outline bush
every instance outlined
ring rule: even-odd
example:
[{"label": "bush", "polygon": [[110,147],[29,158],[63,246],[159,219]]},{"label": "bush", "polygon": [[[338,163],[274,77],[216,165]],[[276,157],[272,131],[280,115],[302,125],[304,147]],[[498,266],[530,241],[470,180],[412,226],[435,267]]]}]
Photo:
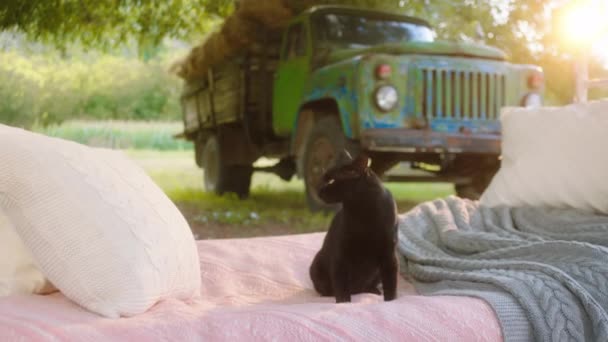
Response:
[{"label": "bush", "polygon": [[105,55],[94,56],[93,58],[60,58],[50,54],[38,54],[28,55],[16,51],[0,52],[0,122],[23,127],[30,127],[34,124],[43,126],[77,118],[84,119],[159,120],[176,120],[180,118],[179,97],[180,81],[167,73],[165,63],[159,60],[144,62],[135,58]]},{"label": "bush", "polygon": [[73,141],[90,146],[121,149],[179,150],[189,150],[193,148],[189,141],[175,139],[173,136],[177,133],[182,132],[183,126],[181,122],[168,122],[116,121],[111,120],[107,121],[67,121],[60,125],[56,124],[52,124],[45,127],[35,126],[34,131],[51,136]]}]

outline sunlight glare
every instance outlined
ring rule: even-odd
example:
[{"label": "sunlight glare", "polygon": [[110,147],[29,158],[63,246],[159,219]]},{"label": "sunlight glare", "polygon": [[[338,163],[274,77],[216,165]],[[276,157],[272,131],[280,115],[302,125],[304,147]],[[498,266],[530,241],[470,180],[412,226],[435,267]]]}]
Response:
[{"label": "sunlight glare", "polygon": [[599,2],[595,1],[586,1],[584,2],[579,2],[565,13],[562,29],[564,36],[568,43],[578,46],[584,47],[588,47],[596,41],[606,31],[606,13],[607,15],[606,5],[603,1]]}]

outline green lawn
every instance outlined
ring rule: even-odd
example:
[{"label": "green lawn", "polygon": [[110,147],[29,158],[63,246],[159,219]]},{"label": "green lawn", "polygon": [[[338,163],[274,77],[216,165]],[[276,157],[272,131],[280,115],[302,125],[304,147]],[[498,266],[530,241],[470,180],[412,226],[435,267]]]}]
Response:
[{"label": "green lawn", "polygon": [[84,121],[74,120],[65,122],[60,125],[53,125],[45,127],[34,127],[35,131],[51,136],[74,141],[85,145],[121,149],[144,149],[170,151],[177,150],[192,150],[192,143],[181,139],[176,139],[172,136],[184,130],[181,122],[147,121],[124,121],[118,120],[96,121]]},{"label": "green lawn", "polygon": [[[310,213],[306,206],[303,183],[297,179],[287,182],[272,174],[254,174],[251,195],[246,201],[229,195],[219,197],[203,191],[202,171],[194,164],[192,144],[183,140],[175,140],[172,136],[183,129],[181,122],[94,121],[68,121],[60,125],[34,128],[39,132],[93,146],[125,149],[130,157],[143,167],[152,178],[166,193],[181,210],[195,233],[201,238],[246,237],[250,236],[301,233],[327,229],[331,217],[327,215]],[[387,185],[397,199],[399,210],[404,212],[421,202],[452,194],[452,186],[448,184],[417,184],[389,183]],[[259,163],[271,164],[272,161],[262,159]]]},{"label": "green lawn", "polygon": [[[247,232],[238,232],[245,229],[258,229],[259,234],[272,234],[275,227],[282,233],[299,233],[322,230],[328,226],[330,217],[322,214],[310,214],[305,203],[303,183],[294,177],[292,181],[286,182],[271,174],[254,174],[251,196],[246,200],[240,200],[234,196],[227,195],[220,197],[204,192],[202,185],[202,171],[195,165],[191,151],[172,151],[130,150],[126,153],[138,163],[180,208],[192,226],[197,226],[201,229],[231,229],[232,235],[248,236]],[[420,202],[446,196],[452,193],[452,186],[448,184],[419,184],[387,183],[388,188],[393,192],[401,212],[407,211]],[[223,237],[228,234],[218,234]],[[262,160],[262,163],[270,161]]]}]

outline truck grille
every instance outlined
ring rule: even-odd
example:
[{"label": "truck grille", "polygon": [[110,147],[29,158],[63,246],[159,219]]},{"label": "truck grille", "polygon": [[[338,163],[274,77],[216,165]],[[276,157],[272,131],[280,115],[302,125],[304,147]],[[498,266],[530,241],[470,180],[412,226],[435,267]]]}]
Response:
[{"label": "truck grille", "polygon": [[426,68],[416,69],[416,87],[420,90],[415,92],[419,97],[416,102],[416,113],[429,119],[440,118],[475,119],[497,119],[501,108],[505,103],[505,74],[474,71],[445,70]]}]

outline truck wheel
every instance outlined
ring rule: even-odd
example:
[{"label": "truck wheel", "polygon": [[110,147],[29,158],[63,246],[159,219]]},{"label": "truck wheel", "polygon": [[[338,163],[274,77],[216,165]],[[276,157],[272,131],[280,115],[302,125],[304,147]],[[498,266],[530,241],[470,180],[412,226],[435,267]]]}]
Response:
[{"label": "truck wheel", "polygon": [[336,117],[331,116],[327,117],[323,117],[316,122],[309,135],[301,159],[306,193],[307,203],[310,210],[314,212],[321,211],[329,211],[336,210],[339,206],[326,204],[318,196],[317,189],[323,175],[340,151],[346,148],[354,157],[358,151],[358,146],[346,138],[343,133],[340,123]]},{"label": "truck wheel", "polygon": [[215,193],[221,195],[227,192],[232,193],[236,193],[242,199],[246,198],[249,194],[253,168],[251,165],[229,165],[225,162],[225,158],[221,152],[220,144],[216,136],[210,136],[207,140],[202,151],[201,159],[204,172],[204,186],[206,191]]},{"label": "truck wheel", "polygon": [[463,198],[474,200],[478,200],[482,194],[489,185],[492,179],[497,171],[497,168],[486,168],[474,174],[471,182],[466,184],[455,184],[454,188],[457,196]]}]

